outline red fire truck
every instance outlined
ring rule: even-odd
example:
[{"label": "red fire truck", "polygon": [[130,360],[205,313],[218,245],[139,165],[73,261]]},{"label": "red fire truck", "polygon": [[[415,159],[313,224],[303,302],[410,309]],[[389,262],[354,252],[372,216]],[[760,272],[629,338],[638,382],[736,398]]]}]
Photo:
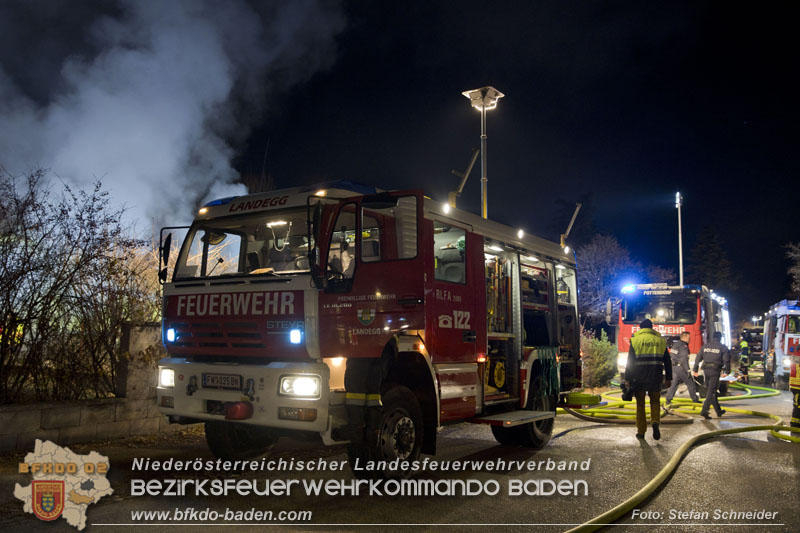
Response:
[{"label": "red fire truck", "polygon": [[[279,437],[320,437],[325,444],[334,444],[333,431],[345,423],[344,363],[350,358],[376,358],[388,353],[391,360],[382,383],[383,415],[379,443],[370,452],[374,458],[412,460],[422,453],[435,454],[437,429],[446,424],[465,421],[489,424],[497,441],[541,447],[549,440],[561,392],[580,384],[575,262],[559,245],[431,200],[418,191],[384,192],[347,182],[316,189],[298,188],[214,201],[202,207],[184,239],[170,281],[164,284],[163,339],[168,356],[159,362],[158,407],[174,423],[204,422],[208,445],[215,456],[241,458],[262,454]],[[171,237],[163,238],[162,257],[169,257]]]},{"label": "red fire truck", "polygon": [[697,285],[669,286],[665,283],[629,285],[623,287],[618,319],[618,366],[621,372],[625,367],[630,346],[630,338],[639,328],[639,324],[645,319],[650,319],[656,330],[666,337],[669,343],[678,338],[683,331],[691,332],[689,347],[691,357],[697,354],[703,344],[711,339],[711,335],[718,331],[722,333],[722,343],[730,349],[731,345],[730,318],[726,299],[716,294],[704,286]]},{"label": "red fire truck", "polygon": [[763,340],[765,382],[772,383],[784,389],[792,388],[800,389],[800,338],[800,303],[796,300],[783,300],[771,306],[765,321]]}]

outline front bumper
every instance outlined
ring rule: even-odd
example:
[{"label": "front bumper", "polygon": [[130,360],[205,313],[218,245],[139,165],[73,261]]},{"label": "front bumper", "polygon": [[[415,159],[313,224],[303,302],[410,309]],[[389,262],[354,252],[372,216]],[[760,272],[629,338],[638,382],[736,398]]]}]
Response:
[{"label": "front bumper", "polygon": [[[265,365],[219,364],[188,362],[185,358],[165,358],[159,361],[159,377],[163,368],[174,369],[174,387],[163,387],[160,382],[157,388],[157,399],[159,411],[173,419],[215,420],[226,421],[225,415],[219,412],[220,403],[250,402],[253,407],[252,417],[236,422],[280,429],[319,432],[329,431],[330,371],[326,364],[311,362],[273,362]],[[314,399],[300,398],[279,395],[280,378],[289,375],[319,376],[320,384],[319,397]],[[229,390],[203,387],[203,374],[217,374],[241,376],[242,390]],[[316,417],[312,420],[291,420],[279,417],[279,412],[286,412],[293,409],[316,409]],[[252,379],[253,387],[250,395],[245,384]],[[196,383],[196,390],[192,390],[191,383]]]}]

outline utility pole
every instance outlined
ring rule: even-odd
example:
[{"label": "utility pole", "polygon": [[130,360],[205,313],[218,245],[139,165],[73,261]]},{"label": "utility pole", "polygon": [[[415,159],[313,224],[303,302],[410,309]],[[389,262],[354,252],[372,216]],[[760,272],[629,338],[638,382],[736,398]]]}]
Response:
[{"label": "utility pole", "polygon": [[681,208],[683,199],[679,191],[676,194],[676,207],[678,211],[678,237],[679,259],[679,284],[682,288],[684,284],[683,262],[682,243],[681,213]]}]

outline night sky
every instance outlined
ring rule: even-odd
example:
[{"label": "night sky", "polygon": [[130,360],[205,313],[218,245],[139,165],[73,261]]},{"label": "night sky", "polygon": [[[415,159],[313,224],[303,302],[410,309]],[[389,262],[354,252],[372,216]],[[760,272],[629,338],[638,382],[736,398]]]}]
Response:
[{"label": "night sky", "polygon": [[[789,287],[783,245],[800,240],[797,207],[798,45],[796,31],[799,3],[573,1],[257,2],[66,2],[9,0],[0,4],[0,164],[17,173],[36,163],[80,184],[99,176],[144,219],[169,224],[185,221],[169,219],[209,195],[224,196],[242,174],[260,174],[268,143],[266,170],[278,188],[343,178],[391,189],[423,188],[429,196],[443,201],[459,180],[449,172],[466,168],[472,149],[479,146],[480,120],[461,91],[492,85],[507,95],[488,116],[489,217],[555,241],[564,228],[553,219],[565,206],[584,201],[583,222],[616,236],[638,261],[678,269],[676,191],[683,193],[684,257],[688,256],[700,228],[715,225],[742,280],[740,290],[728,296],[736,319],[760,313],[785,296]],[[458,206],[479,212],[480,168],[476,165]]]},{"label": "night sky", "polygon": [[[346,4],[347,28],[337,37],[338,57],[334,66],[298,88],[253,136],[246,156],[260,167],[266,138],[271,141],[267,168],[279,186],[345,177],[390,188],[424,188],[429,196],[443,200],[459,181],[449,170],[466,168],[471,149],[479,145],[480,118],[460,92],[491,84],[507,95],[487,117],[490,218],[554,239],[565,229],[552,227],[558,199],[572,204],[588,197],[594,209],[582,211],[599,231],[611,232],[640,261],[678,269],[676,190],[683,194],[684,261],[703,226],[715,226],[742,280],[740,291],[728,296],[737,319],[761,313],[789,291],[782,245],[798,239],[796,179],[798,175],[797,134],[797,5],[688,2],[357,2]],[[479,213],[480,165],[475,168],[458,206]]]}]

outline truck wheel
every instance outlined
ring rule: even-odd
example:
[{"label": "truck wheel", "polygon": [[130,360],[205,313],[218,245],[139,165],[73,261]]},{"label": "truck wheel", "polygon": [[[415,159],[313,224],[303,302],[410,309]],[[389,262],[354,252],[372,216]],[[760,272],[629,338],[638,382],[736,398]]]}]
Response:
[{"label": "truck wheel", "polygon": [[[422,411],[415,395],[405,386],[395,386],[382,396],[383,408],[379,432],[376,437],[367,437],[367,442],[363,445],[348,445],[348,460],[355,477],[399,478],[407,476],[411,470],[392,470],[388,469],[367,471],[363,470],[368,461],[385,461],[390,462],[397,459],[411,463],[419,458],[423,441],[423,422]],[[356,470],[356,463],[358,465],[361,470]]]},{"label": "truck wheel", "polygon": [[[525,446],[538,450],[545,446],[550,439],[554,425],[554,418],[550,418],[541,420],[518,426],[519,436],[519,443]],[[529,399],[527,409],[537,411],[556,411],[557,397],[540,392],[543,388],[541,378],[537,381],[540,385],[536,387],[537,394]]]},{"label": "truck wheel", "polygon": [[520,444],[519,431],[519,427],[507,427],[491,425],[491,430],[494,437],[497,442],[504,445],[515,445]]},{"label": "truck wheel", "polygon": [[205,421],[205,434],[207,445],[215,457],[228,460],[241,460],[256,457],[267,453],[278,440],[267,428],[244,424],[218,421]]}]

